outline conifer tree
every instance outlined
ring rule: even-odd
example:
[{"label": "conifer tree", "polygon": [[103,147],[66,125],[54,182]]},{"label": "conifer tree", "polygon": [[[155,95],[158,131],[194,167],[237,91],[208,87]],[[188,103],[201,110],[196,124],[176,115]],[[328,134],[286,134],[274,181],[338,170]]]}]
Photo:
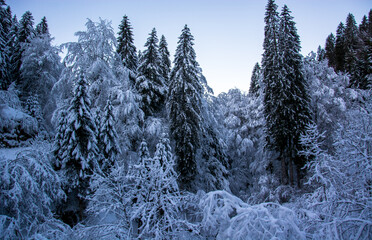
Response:
[{"label": "conifer tree", "polygon": [[54,165],[55,170],[60,170],[62,161],[63,161],[63,156],[62,158],[66,146],[63,146],[63,142],[65,138],[65,133],[67,126],[67,120],[66,115],[67,115],[65,111],[61,111],[61,113],[58,119],[59,119],[58,124],[56,128],[56,133],[54,138],[53,149],[52,151],[55,158]]},{"label": "conifer tree", "polygon": [[101,150],[105,159],[101,166],[101,171],[105,172],[114,165],[115,157],[120,153],[120,149],[118,143],[118,135],[115,128],[115,118],[113,112],[113,108],[110,100],[108,100],[106,105],[104,109],[104,115],[102,120],[102,124],[100,128],[100,135],[99,137],[101,145]]},{"label": "conifer tree", "polygon": [[200,74],[199,65],[196,60],[196,55],[193,46],[194,37],[191,35],[190,30],[186,25],[182,31],[175,54],[174,66],[170,75],[170,90],[168,104],[171,136],[175,143],[176,169],[179,174],[179,182],[182,189],[190,190],[196,174],[196,158],[195,160],[196,151],[200,145],[200,136],[201,110],[202,86],[200,82]]},{"label": "conifer tree", "polygon": [[65,187],[68,194],[65,208],[62,213],[62,218],[72,217],[68,215],[73,215],[76,219],[63,219],[68,223],[73,225],[84,216],[84,211],[87,205],[85,198],[88,192],[89,182],[91,176],[97,164],[95,161],[98,154],[97,139],[97,128],[93,119],[90,107],[90,101],[87,92],[87,84],[83,75],[82,74],[77,82],[71,104],[68,110],[68,117],[67,126],[63,140],[62,147],[64,150],[62,157],[61,170],[66,178],[67,184]]},{"label": "conifer tree", "polygon": [[159,44],[160,63],[161,72],[165,82],[166,87],[167,86],[169,86],[169,76],[171,64],[170,57],[169,59],[170,54],[167,47],[168,45],[164,36],[165,35],[162,35]]},{"label": "conifer tree", "polygon": [[288,162],[289,181],[293,185],[294,177],[292,164],[296,164],[297,174],[297,185],[299,185],[299,181],[302,176],[300,173],[305,164],[304,159],[300,156],[299,152],[302,148],[299,142],[299,138],[304,131],[306,126],[309,122],[310,116],[309,103],[310,97],[308,94],[308,85],[305,80],[302,71],[302,57],[300,53],[301,48],[300,41],[293,19],[287,6],[285,4],[281,13],[279,45],[279,49],[282,59],[283,80],[278,94],[278,111],[276,117],[279,117],[276,128],[279,128],[274,137],[280,146],[285,146],[281,150],[282,157],[286,158]]},{"label": "conifer tree", "polygon": [[160,66],[160,56],[158,50],[158,40],[155,27],[150,34],[145,45],[146,49],[143,53],[142,60],[137,70],[138,74],[136,81],[136,87],[138,92],[141,96],[142,100],[142,109],[147,116],[153,115],[163,108],[166,97],[167,91],[162,73]]},{"label": "conifer tree", "polygon": [[284,99],[278,94],[283,93],[283,85],[288,88],[287,84],[283,83],[282,59],[279,54],[279,48],[278,44],[279,38],[279,15],[277,11],[277,6],[273,0],[269,0],[266,9],[265,18],[264,41],[263,45],[264,51],[262,60],[263,78],[263,82],[265,87],[264,94],[264,112],[266,123],[268,145],[281,153],[280,159],[281,165],[281,181],[284,185],[288,183],[288,175],[286,163],[286,159],[282,156],[285,149],[285,146],[281,130],[280,122],[281,116],[278,115],[282,109],[278,108],[284,105],[281,103]]},{"label": "conifer tree", "polygon": [[36,33],[39,36],[44,35],[46,35],[44,34],[49,35],[49,30],[47,22],[46,17],[44,16],[41,21],[36,27],[35,29]]},{"label": "conifer tree", "polygon": [[19,42],[23,43],[28,42],[29,42],[32,37],[34,37],[35,32],[34,31],[33,25],[34,23],[34,19],[31,12],[30,11],[26,11],[22,16],[22,17],[19,23],[20,25],[19,30],[19,34],[18,39],[19,37]]},{"label": "conifer tree", "polygon": [[336,33],[335,55],[336,65],[336,70],[339,71],[344,71],[345,69],[345,38],[344,34],[345,28],[343,23],[341,22],[338,26]]},{"label": "conifer tree", "polygon": [[19,23],[16,16],[12,17],[12,22],[9,34],[8,43],[7,42],[9,53],[9,65],[8,65],[10,77],[10,81],[9,83],[17,81],[20,77],[20,71],[19,71],[21,64],[22,51],[21,50],[21,45],[19,41],[18,35],[19,29]]},{"label": "conifer tree", "polygon": [[350,85],[353,87],[359,87],[359,83],[360,77],[358,73],[358,69],[357,48],[358,48],[360,39],[359,38],[359,34],[357,25],[353,15],[349,13],[346,20],[346,25],[344,34],[345,44],[345,71],[349,73],[351,77],[350,78]]},{"label": "conifer tree", "polygon": [[323,61],[325,58],[325,49],[323,49],[319,44],[317,51],[317,61]]},{"label": "conifer tree", "polygon": [[254,95],[258,95],[260,87],[259,82],[259,78],[261,74],[261,68],[259,64],[260,63],[256,63],[253,69],[251,79],[249,91],[250,94]]},{"label": "conifer tree", "polygon": [[328,60],[328,66],[335,68],[336,66],[335,46],[335,38],[332,32],[327,38],[326,40],[325,47],[325,55]]},{"label": "conifer tree", "polygon": [[9,34],[11,23],[11,16],[6,8],[5,9],[6,5],[4,1],[0,1],[0,89],[2,90],[6,90],[10,83],[9,78],[9,66],[8,68],[9,60],[9,51],[7,43],[8,43]]},{"label": "conifer tree", "polygon": [[133,36],[132,27],[127,16],[125,15],[122,20],[120,26],[119,24],[119,29],[117,41],[118,43],[117,52],[120,56],[123,64],[129,71],[129,76],[131,80],[133,85],[135,84],[135,78],[137,67],[138,62],[137,57],[136,47],[134,45],[134,41]]}]

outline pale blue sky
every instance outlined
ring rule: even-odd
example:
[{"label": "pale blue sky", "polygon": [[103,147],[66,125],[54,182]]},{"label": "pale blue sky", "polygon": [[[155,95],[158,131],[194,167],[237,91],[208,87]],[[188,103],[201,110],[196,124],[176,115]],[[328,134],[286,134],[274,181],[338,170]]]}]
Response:
[{"label": "pale blue sky", "polygon": [[[214,89],[216,94],[235,87],[248,92],[251,74],[254,64],[261,61],[263,37],[264,19],[266,0],[143,0],[7,0],[6,3],[11,6],[13,12],[19,19],[26,10],[32,11],[36,25],[44,15],[47,19],[51,34],[55,39],[54,43],[58,44],[76,40],[74,33],[85,29],[86,17],[96,21],[100,18],[110,20],[116,34],[123,15],[127,15],[132,23],[136,47],[141,50],[152,28],[156,27],[159,39],[163,33],[168,41],[172,59],[180,33],[184,25],[188,24],[195,39],[195,49],[197,56],[197,60],[201,66],[210,86]],[[363,16],[368,14],[369,10],[372,6],[372,1],[368,0],[275,0],[280,10],[285,3],[292,12],[302,43],[302,54],[307,55],[311,50],[316,51],[318,45],[323,45],[328,34],[335,31],[340,21],[345,21],[346,17],[349,12],[354,14],[358,25]]]}]

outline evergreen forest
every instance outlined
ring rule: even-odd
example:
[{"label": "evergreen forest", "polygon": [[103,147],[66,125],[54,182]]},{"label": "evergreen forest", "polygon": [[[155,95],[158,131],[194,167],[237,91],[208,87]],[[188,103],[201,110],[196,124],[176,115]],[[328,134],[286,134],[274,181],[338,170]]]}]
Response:
[{"label": "evergreen forest", "polygon": [[350,13],[321,44],[317,50],[305,56],[301,55],[301,41],[289,6],[278,6],[274,0],[266,0],[263,52],[253,69],[248,93],[234,88],[216,96],[203,73],[194,48],[195,40],[189,25],[180,26],[176,51],[170,54],[166,37],[153,28],[140,52],[134,42],[133,26],[128,15],[124,15],[119,26],[113,26],[109,20],[86,21],[85,28],[75,33],[77,41],[54,46],[46,17],[36,21],[29,10],[18,19],[5,0],[0,0],[0,239],[302,239],[372,239],[372,9],[366,9],[366,14],[360,22]]}]

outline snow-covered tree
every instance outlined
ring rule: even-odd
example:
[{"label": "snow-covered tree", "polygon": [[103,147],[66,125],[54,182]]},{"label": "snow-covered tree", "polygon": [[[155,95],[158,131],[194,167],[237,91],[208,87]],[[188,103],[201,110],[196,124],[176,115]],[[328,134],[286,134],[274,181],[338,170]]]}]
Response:
[{"label": "snow-covered tree", "polygon": [[171,72],[170,79],[170,90],[168,102],[168,107],[170,123],[170,130],[172,138],[175,143],[176,169],[179,174],[179,181],[181,189],[191,189],[191,185],[196,175],[196,151],[200,145],[201,101],[203,90],[200,81],[200,74],[199,65],[196,60],[196,55],[193,46],[193,37],[190,32],[190,30],[186,25],[182,31],[175,54],[174,66]]},{"label": "snow-covered tree", "polygon": [[259,64],[260,63],[256,63],[253,69],[251,79],[249,91],[250,94],[255,94],[256,96],[259,92],[260,85],[259,80],[261,73],[261,68]]},{"label": "snow-covered tree", "polygon": [[65,134],[67,126],[67,114],[65,111],[61,111],[61,113],[58,119],[58,124],[55,129],[56,133],[54,139],[53,150],[53,154],[55,158],[54,165],[55,169],[58,170],[61,168],[61,164],[63,160],[63,154],[66,149],[64,148],[68,146],[63,146],[63,142],[65,138]]},{"label": "snow-covered tree", "polygon": [[113,166],[117,156],[121,152],[118,143],[118,135],[116,131],[115,124],[115,118],[113,114],[113,108],[110,100],[108,100],[103,113],[103,117],[102,122],[100,128],[99,143],[104,157],[103,161],[100,166],[102,171],[106,172],[110,168]]},{"label": "snow-covered tree", "polygon": [[[72,99],[68,110],[67,125],[62,145],[64,151],[62,155],[61,169],[60,170],[66,179],[66,184],[65,188],[68,193],[68,196],[65,209],[63,209],[63,217],[70,217],[74,220],[64,220],[70,224],[73,224],[83,216],[83,212],[86,206],[85,196],[86,196],[88,190],[90,177],[97,166],[96,157],[98,153],[97,140],[97,128],[90,109],[90,101],[87,92],[87,85],[83,73],[77,81],[73,99]],[[73,219],[75,217],[78,219]]]},{"label": "snow-covered tree", "polygon": [[37,24],[35,29],[36,33],[37,36],[41,36],[47,34],[45,35],[49,35],[49,30],[47,22],[46,17],[44,16],[39,24]]},{"label": "snow-covered tree", "polygon": [[19,152],[14,159],[1,159],[0,164],[1,179],[0,188],[0,199],[1,203],[0,214],[0,238],[5,239],[22,239],[31,238],[36,235],[46,238],[64,238],[68,228],[61,222],[54,218],[55,207],[58,202],[64,199],[65,195],[62,189],[62,181],[51,165],[51,160],[49,155],[50,147],[48,144],[41,142],[35,142],[29,149]]},{"label": "snow-covered tree", "polygon": [[100,19],[100,22],[93,22],[92,20],[88,19],[86,23],[86,31],[80,31],[74,34],[78,37],[78,42],[72,42],[61,45],[67,48],[67,53],[64,62],[70,70],[68,71],[64,71],[58,83],[54,86],[57,96],[64,92],[63,89],[67,87],[72,87],[71,83],[79,76],[80,72],[84,72],[86,75],[86,80],[89,85],[88,91],[92,101],[92,108],[97,107],[103,109],[110,94],[121,90],[113,68],[117,64],[118,57],[114,50],[116,46],[116,39],[110,22]]},{"label": "snow-covered tree", "polygon": [[51,45],[52,38],[48,34],[44,34],[37,37],[33,38],[23,45],[22,62],[20,70],[21,72],[22,82],[18,85],[24,97],[28,98],[33,96],[37,96],[42,110],[43,118],[47,120],[48,125],[55,107],[54,101],[52,100],[51,93],[52,88],[55,83],[58,80],[62,70],[62,64],[60,63],[59,50],[58,48]]},{"label": "snow-covered tree", "polygon": [[9,51],[8,47],[9,35],[11,24],[11,13],[7,10],[10,8],[6,8],[6,5],[4,1],[1,1],[0,4],[0,89],[5,90],[6,90],[10,83],[9,62]]},{"label": "snow-covered tree", "polygon": [[177,180],[177,175],[174,169],[174,163],[168,139],[163,137],[157,145],[155,154],[153,158],[148,158],[145,146],[141,149],[142,161],[130,171],[128,177],[132,182],[132,186],[128,193],[129,196],[132,196],[132,205],[130,209],[131,223],[132,233],[134,237],[142,238],[165,239],[163,238],[171,239],[176,238],[188,231],[195,231],[195,226],[186,220],[180,209],[183,199],[179,191]]},{"label": "snow-covered tree", "polygon": [[300,53],[301,46],[293,18],[290,14],[291,13],[285,4],[281,13],[279,44],[279,49],[282,60],[281,71],[283,71],[282,76],[277,86],[280,89],[273,89],[274,97],[277,101],[273,115],[273,122],[275,126],[271,125],[270,131],[275,140],[275,144],[288,165],[285,171],[288,171],[290,184],[294,184],[295,176],[293,172],[293,163],[297,171],[296,177],[298,187],[303,174],[301,171],[305,163],[303,157],[300,157],[298,153],[301,149],[301,145],[299,143],[299,139],[310,119],[310,117],[308,85],[302,71],[302,57]]},{"label": "snow-covered tree", "polygon": [[169,75],[171,66],[170,55],[169,51],[168,50],[168,45],[164,35],[162,35],[159,44],[160,63],[160,66],[163,78],[164,78],[165,84],[167,86],[169,86]]},{"label": "snow-covered tree", "polygon": [[129,73],[129,77],[131,81],[132,85],[134,85],[135,84],[136,74],[138,63],[136,48],[134,45],[134,41],[133,36],[132,27],[127,16],[125,15],[122,20],[119,26],[119,29],[117,41],[118,43],[117,52],[120,56],[122,62],[125,68],[128,69]]},{"label": "snow-covered tree", "polygon": [[161,66],[161,61],[158,49],[158,40],[155,27],[150,34],[145,45],[146,49],[143,53],[142,60],[139,65],[137,71],[138,73],[136,81],[136,88],[142,99],[142,105],[141,107],[146,115],[149,116],[153,115],[158,112],[163,108],[167,94],[167,90],[165,80],[163,77]]},{"label": "snow-covered tree", "polygon": [[331,67],[335,68],[336,66],[335,45],[335,38],[332,32],[327,38],[326,41],[325,45],[326,57],[328,60],[328,65]]}]

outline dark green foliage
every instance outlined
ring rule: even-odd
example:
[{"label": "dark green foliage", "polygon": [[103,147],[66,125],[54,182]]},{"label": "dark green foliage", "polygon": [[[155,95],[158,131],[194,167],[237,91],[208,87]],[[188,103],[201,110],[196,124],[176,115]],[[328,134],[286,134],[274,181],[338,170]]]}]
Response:
[{"label": "dark green foliage", "polygon": [[168,106],[170,125],[170,130],[172,138],[175,143],[176,169],[179,174],[179,182],[182,189],[190,190],[196,174],[196,151],[200,145],[201,102],[202,94],[202,87],[200,81],[200,76],[199,65],[196,60],[196,55],[193,46],[194,37],[191,35],[189,27],[185,26],[179,39],[174,62],[174,66],[171,72],[170,79],[170,88]]},{"label": "dark green foliage", "polygon": [[135,75],[137,67],[138,62],[136,48],[134,44],[133,34],[131,25],[127,16],[125,15],[122,20],[120,26],[119,24],[119,29],[117,41],[118,41],[117,53],[119,54],[123,64],[130,72],[128,73],[133,85],[135,82]]},{"label": "dark green foliage", "polygon": [[336,59],[336,69],[334,70],[340,71],[344,71],[345,67],[345,43],[345,38],[344,34],[345,30],[344,24],[341,22],[338,26],[336,33],[335,55]]},{"label": "dark green foliage", "polygon": [[141,97],[142,101],[142,110],[144,111],[145,115],[150,116],[160,111],[164,106],[165,101],[167,93],[167,89],[164,80],[160,66],[160,57],[158,49],[158,40],[155,27],[150,34],[145,45],[147,48],[143,53],[142,60],[137,70],[138,74],[136,81],[136,88]]},{"label": "dark green foliage", "polygon": [[49,30],[47,22],[46,17],[44,16],[41,21],[36,27],[35,30],[36,30],[36,34],[39,36],[44,35],[49,35]]},{"label": "dark green foliage", "polygon": [[325,56],[328,60],[328,66],[335,68],[336,67],[336,63],[335,46],[335,38],[332,32],[327,38],[326,40],[325,47]]},{"label": "dark green foliage", "polygon": [[249,93],[251,94],[258,95],[260,87],[259,80],[261,73],[261,68],[259,64],[260,63],[256,63],[252,72],[251,80],[250,84]]},{"label": "dark green foliage", "polygon": [[353,15],[349,14],[347,17],[346,21],[345,34],[344,32],[345,42],[345,71],[349,73],[351,75],[350,78],[350,85],[353,87],[358,87],[359,85],[359,78],[358,68],[357,49],[359,45],[359,40],[360,42],[358,28]]},{"label": "dark green foliage", "polygon": [[169,59],[170,54],[167,47],[168,45],[164,36],[165,35],[162,35],[160,40],[159,45],[160,63],[161,73],[164,79],[166,87],[167,86],[169,86],[169,76],[171,64],[170,57]]},{"label": "dark green foliage", "polygon": [[0,90],[6,90],[11,82],[10,79],[10,72],[9,57],[10,59],[9,52],[9,48],[8,44],[10,35],[9,34],[11,26],[11,14],[10,9],[8,6],[6,9],[6,5],[4,2],[0,2]]},{"label": "dark green foliage", "polygon": [[[300,54],[300,41],[293,19],[287,6],[283,8],[279,25],[275,2],[270,0],[266,9],[264,51],[263,67],[265,88],[264,102],[265,114],[270,146],[280,153],[281,169],[281,180],[282,184],[293,183],[294,179],[293,168],[293,164],[297,165],[298,173],[304,164],[298,153],[301,147],[299,144],[299,138],[309,120],[309,112],[307,86],[302,73],[302,58]],[[297,174],[298,184],[301,175]]]}]

